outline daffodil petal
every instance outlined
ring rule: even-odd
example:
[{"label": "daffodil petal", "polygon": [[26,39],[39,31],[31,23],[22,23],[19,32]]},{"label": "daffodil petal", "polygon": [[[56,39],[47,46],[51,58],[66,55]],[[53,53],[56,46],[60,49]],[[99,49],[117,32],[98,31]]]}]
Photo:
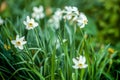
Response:
[{"label": "daffodil petal", "polygon": [[74,58],[72,59],[75,64],[78,64],[78,61]]},{"label": "daffodil petal", "polygon": [[78,69],[79,67],[75,65],[76,66],[72,66],[74,69]]}]

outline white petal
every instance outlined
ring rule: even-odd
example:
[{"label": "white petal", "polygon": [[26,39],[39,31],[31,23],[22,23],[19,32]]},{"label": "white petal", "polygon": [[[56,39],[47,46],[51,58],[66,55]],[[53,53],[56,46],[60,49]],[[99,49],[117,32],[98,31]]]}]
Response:
[{"label": "white petal", "polygon": [[73,69],[78,69],[79,67],[75,65],[71,67],[75,68]]},{"label": "white petal", "polygon": [[19,35],[17,35],[16,38],[16,40],[19,40]]},{"label": "white petal", "polygon": [[75,21],[78,19],[78,16],[74,16],[72,20]]},{"label": "white petal", "polygon": [[30,17],[28,15],[27,17],[27,22],[29,22],[30,21]]},{"label": "white petal", "polygon": [[86,61],[86,59],[83,55],[82,60],[83,65]]},{"label": "white petal", "polygon": [[24,36],[19,39],[21,41],[23,41],[25,37],[25,36]]},{"label": "white petal", "polygon": [[42,13],[43,9],[44,11],[43,6],[40,6],[39,8]]},{"label": "white petal", "polygon": [[78,64],[78,61],[74,58],[72,59],[75,64]]},{"label": "white petal", "polygon": [[31,18],[30,23],[34,23],[35,22],[33,18]]},{"label": "white petal", "polygon": [[15,46],[14,44],[15,48],[19,47],[15,44]]},{"label": "white petal", "polygon": [[80,68],[85,68],[89,65],[85,64]]},{"label": "white petal", "polygon": [[34,26],[37,27],[38,25],[38,23],[34,23]]},{"label": "white petal", "polygon": [[23,45],[27,43],[27,41],[23,41],[22,44]]},{"label": "white petal", "polygon": [[83,19],[79,18],[78,17],[77,22],[82,24],[83,23]]},{"label": "white petal", "polygon": [[83,24],[79,27],[82,28],[86,27],[85,26],[85,24]]},{"label": "white petal", "polygon": [[11,43],[15,45],[16,44],[16,40],[12,40]]},{"label": "white petal", "polygon": [[68,15],[67,18],[69,20],[73,17],[70,15]]},{"label": "white petal", "polygon": [[36,17],[36,13],[32,13],[32,17],[35,18]]},{"label": "white petal", "polygon": [[32,28],[28,26],[27,27],[26,25],[26,29],[29,30]]},{"label": "white petal", "polygon": [[79,61],[82,61],[82,57],[84,56],[80,55],[79,57]]},{"label": "white petal", "polygon": [[27,22],[25,21],[22,22],[24,23],[22,24],[27,25]]},{"label": "white petal", "polygon": [[84,64],[86,61],[85,57],[80,55],[79,59],[79,63],[80,63]]},{"label": "white petal", "polygon": [[37,7],[33,7],[33,11],[35,12],[39,10],[38,9]]},{"label": "white petal", "polygon": [[22,50],[23,48],[23,46],[18,46],[18,48]]}]

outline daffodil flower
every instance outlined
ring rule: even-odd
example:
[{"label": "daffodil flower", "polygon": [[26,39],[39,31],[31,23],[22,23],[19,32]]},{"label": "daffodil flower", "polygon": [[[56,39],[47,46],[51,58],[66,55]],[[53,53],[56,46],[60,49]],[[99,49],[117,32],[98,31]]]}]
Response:
[{"label": "daffodil flower", "polygon": [[33,10],[32,17],[38,20],[44,18],[45,16],[44,12],[43,14],[44,9],[43,6],[38,6],[40,7],[33,7]]},{"label": "daffodil flower", "polygon": [[28,42],[24,40],[25,37],[24,36],[20,38],[19,39],[19,35],[17,35],[16,38],[16,40],[12,40],[11,43],[17,48],[21,49],[22,50],[23,49],[23,45],[27,43]]},{"label": "daffodil flower", "polygon": [[48,20],[48,24],[55,29],[61,28],[60,27],[60,21],[62,18],[62,10],[58,8],[52,17]]},{"label": "daffodil flower", "polygon": [[61,9],[59,7],[55,12],[53,16],[55,19],[55,20],[59,20],[59,22],[62,18],[62,13],[63,13]]},{"label": "daffodil flower", "polygon": [[86,58],[85,57],[80,55],[81,56],[76,58],[78,59],[74,58],[73,57],[73,61],[75,65],[71,67],[73,67],[75,69],[80,69],[78,68],[82,69],[80,68],[85,68],[89,65],[85,64],[86,60]]},{"label": "daffodil flower", "polygon": [[27,16],[26,21],[22,22],[24,23],[25,26],[26,24],[26,29],[28,30],[33,29],[38,26],[38,23],[33,20],[35,19],[31,18],[31,20],[29,16]]},{"label": "daffodil flower", "polygon": [[86,14],[80,13],[78,17],[77,19],[76,17],[76,20],[78,24],[79,27],[80,25],[80,28],[84,28],[85,26],[88,22],[87,17],[84,15]]}]

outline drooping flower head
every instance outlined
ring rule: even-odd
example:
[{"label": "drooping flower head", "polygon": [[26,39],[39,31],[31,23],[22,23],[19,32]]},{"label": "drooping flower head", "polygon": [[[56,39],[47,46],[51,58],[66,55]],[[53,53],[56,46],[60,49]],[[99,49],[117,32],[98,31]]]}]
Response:
[{"label": "drooping flower head", "polygon": [[24,36],[20,38],[19,39],[19,35],[17,35],[16,38],[16,40],[12,40],[11,43],[17,48],[21,49],[22,50],[23,49],[23,45],[27,43],[28,42],[24,40],[25,37]]},{"label": "drooping flower head", "polygon": [[80,25],[80,28],[84,28],[85,26],[88,22],[87,18],[84,13],[80,13],[78,17],[77,19],[76,17],[76,20],[79,27]]},{"label": "drooping flower head", "polygon": [[26,29],[28,30],[33,29],[38,26],[38,23],[33,20],[35,19],[31,18],[31,20],[29,16],[27,16],[26,21],[22,22],[24,23],[25,26],[26,24]]},{"label": "drooping flower head", "polygon": [[73,61],[75,65],[72,67],[75,69],[80,69],[78,68],[82,69],[80,68],[85,68],[89,65],[85,64],[86,60],[85,57],[80,55],[80,57],[74,58],[73,57]]},{"label": "drooping flower head", "polygon": [[38,6],[40,7],[33,7],[33,10],[32,17],[38,20],[44,18],[45,16],[44,11],[43,13],[44,9],[43,6]]}]

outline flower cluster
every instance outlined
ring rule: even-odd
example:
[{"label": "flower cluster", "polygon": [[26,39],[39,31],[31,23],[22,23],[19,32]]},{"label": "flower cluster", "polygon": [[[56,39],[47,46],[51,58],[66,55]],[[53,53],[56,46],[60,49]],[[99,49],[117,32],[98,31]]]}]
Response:
[{"label": "flower cluster", "polygon": [[82,68],[85,68],[89,65],[85,64],[86,60],[86,58],[85,57],[80,55],[80,57],[74,58],[73,57],[73,61],[75,65],[72,67],[76,69]]},{"label": "flower cluster", "polygon": [[80,12],[82,13],[79,12],[77,7],[66,6],[64,10],[63,11],[63,15],[64,13],[63,18],[67,20],[71,20],[78,23],[76,24],[81,27],[79,28],[84,28],[88,21],[87,18],[84,13]]},{"label": "flower cluster", "polygon": [[48,21],[48,23],[56,29],[58,29],[60,26],[60,22],[62,19],[75,22],[76,24],[77,22],[77,24],[80,28],[84,28],[88,21],[87,18],[84,13],[80,12],[79,11],[77,7],[65,6],[63,10],[59,9],[57,9],[57,10],[54,14]]}]

